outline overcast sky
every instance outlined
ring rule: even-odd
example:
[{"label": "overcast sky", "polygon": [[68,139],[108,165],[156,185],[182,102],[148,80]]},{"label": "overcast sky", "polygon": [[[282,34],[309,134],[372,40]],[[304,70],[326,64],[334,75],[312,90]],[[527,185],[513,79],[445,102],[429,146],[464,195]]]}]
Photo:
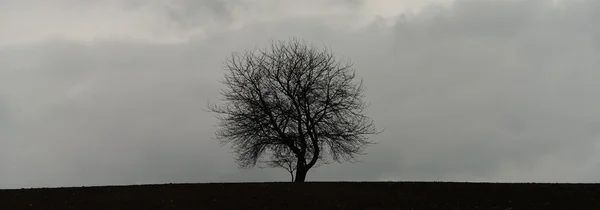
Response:
[{"label": "overcast sky", "polygon": [[360,163],[326,165],[309,172],[307,180],[417,181],[572,182],[600,182],[600,81],[600,0],[319,0],[53,0],[0,0],[0,188],[106,185],[185,182],[289,181],[289,176],[284,169],[238,170],[228,146],[220,146],[214,138],[216,119],[205,110],[207,103],[218,103],[223,60],[233,51],[266,46],[271,39],[301,38],[309,42],[330,47],[339,58],[352,60],[367,89],[368,113],[385,132],[371,138],[379,143],[366,149],[367,155],[359,157]]}]

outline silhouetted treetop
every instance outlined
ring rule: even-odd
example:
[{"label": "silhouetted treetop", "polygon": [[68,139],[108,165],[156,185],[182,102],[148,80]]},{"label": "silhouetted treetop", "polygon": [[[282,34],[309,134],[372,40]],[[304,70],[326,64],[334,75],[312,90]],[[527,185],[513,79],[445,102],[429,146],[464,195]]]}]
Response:
[{"label": "silhouetted treetop", "polygon": [[258,49],[241,53],[234,52],[225,63],[225,72],[223,83],[226,87],[221,94],[226,104],[211,106],[211,110],[219,115],[220,125],[216,134],[222,143],[231,145],[237,157],[238,164],[243,167],[252,167],[266,157],[273,167],[281,167],[281,163],[289,162],[295,156],[296,181],[303,181],[307,171],[318,163],[325,163],[328,157],[337,162],[352,160],[371,142],[365,135],[377,133],[371,119],[365,115],[364,90],[362,80],[354,81],[356,75],[351,63],[337,61],[332,53],[326,49],[320,50],[294,38],[288,41],[272,41],[270,49]]}]

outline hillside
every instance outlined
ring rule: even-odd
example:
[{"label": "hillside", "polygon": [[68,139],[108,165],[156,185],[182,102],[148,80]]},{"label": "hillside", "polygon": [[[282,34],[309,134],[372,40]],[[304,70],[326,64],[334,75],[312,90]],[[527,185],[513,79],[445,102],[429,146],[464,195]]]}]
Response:
[{"label": "hillside", "polygon": [[113,186],[0,190],[0,210],[37,209],[110,209],[116,210],[151,209],[271,209],[275,210],[292,209],[445,209],[468,209],[507,210],[524,209],[528,210],[541,209],[600,209],[600,184],[542,184],[478,183],[419,182],[313,182],[304,184],[286,183],[228,183]]}]

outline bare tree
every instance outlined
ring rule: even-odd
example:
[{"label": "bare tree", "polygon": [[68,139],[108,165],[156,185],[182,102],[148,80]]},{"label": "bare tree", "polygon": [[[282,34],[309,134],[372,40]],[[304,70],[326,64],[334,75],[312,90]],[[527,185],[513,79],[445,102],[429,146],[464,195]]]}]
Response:
[{"label": "bare tree", "polygon": [[274,153],[271,155],[271,159],[267,161],[262,161],[267,164],[266,165],[266,166],[276,168],[282,168],[289,172],[290,174],[292,183],[294,180],[294,174],[296,170],[296,167],[297,159],[293,153],[293,152],[289,151],[285,151],[283,152]]},{"label": "bare tree", "polygon": [[283,167],[295,177],[295,182],[304,182],[308,171],[316,165],[327,163],[328,158],[338,162],[355,160],[356,155],[362,154],[364,147],[372,143],[365,135],[378,133],[372,121],[365,113],[364,90],[362,80],[354,81],[356,76],[351,63],[338,62],[330,51],[307,46],[305,42],[294,39],[286,41],[272,41],[270,49],[258,49],[241,53],[234,52],[225,63],[225,72],[223,83],[226,87],[221,94],[226,104],[209,106],[211,111],[217,113],[220,122],[219,129],[216,133],[222,144],[230,144],[237,157],[238,164],[242,167],[253,167],[260,163],[266,163],[270,167]]}]

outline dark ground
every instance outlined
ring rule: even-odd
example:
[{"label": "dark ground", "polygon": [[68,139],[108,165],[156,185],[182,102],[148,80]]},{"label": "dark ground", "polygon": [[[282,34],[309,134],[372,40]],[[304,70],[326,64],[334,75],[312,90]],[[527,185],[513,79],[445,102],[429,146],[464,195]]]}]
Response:
[{"label": "dark ground", "polygon": [[600,209],[600,184],[520,184],[474,183],[415,182],[311,182],[302,184],[288,183],[225,183],[203,184],[181,184],[91,187],[0,190],[0,210],[36,209],[109,209],[113,210],[156,209],[269,209],[277,210],[296,209],[409,209],[422,210],[427,209],[464,210],[468,209],[505,210],[523,209],[524,210],[545,209],[593,210]]}]

